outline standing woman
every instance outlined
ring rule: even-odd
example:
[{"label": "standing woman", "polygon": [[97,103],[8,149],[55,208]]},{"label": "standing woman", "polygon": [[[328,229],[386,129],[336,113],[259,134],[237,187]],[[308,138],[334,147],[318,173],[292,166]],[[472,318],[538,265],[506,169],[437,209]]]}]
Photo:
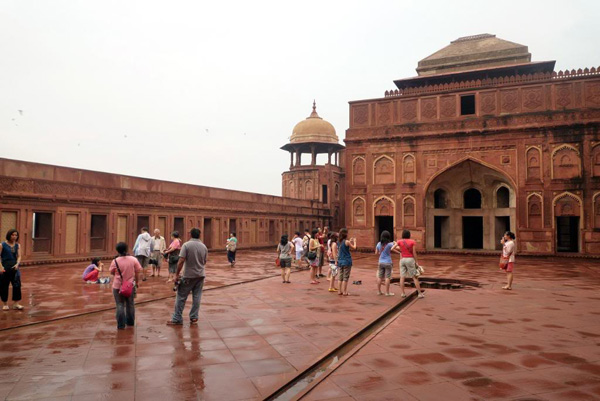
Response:
[{"label": "standing woman", "polygon": [[283,235],[277,247],[277,251],[280,262],[281,271],[282,279],[283,283],[290,283],[289,278],[290,278],[291,270],[292,256],[294,248],[293,243],[288,241],[288,235]]},{"label": "standing woman", "polygon": [[117,328],[121,330],[128,326],[133,326],[135,322],[135,316],[134,295],[133,293],[126,297],[119,293],[124,282],[132,283],[137,286],[139,282],[139,274],[143,269],[137,258],[127,255],[128,246],[125,242],[120,242],[116,245],[116,250],[118,255],[112,262],[110,266],[110,274],[114,275],[113,286],[113,293],[116,304],[116,312]]},{"label": "standing woman", "polygon": [[318,239],[316,238],[318,233],[318,229],[313,229],[312,234],[309,240],[307,258],[310,264],[310,268],[311,284],[319,284],[317,273],[318,269],[319,261],[318,252],[320,248],[320,244]]},{"label": "standing woman", "polygon": [[12,290],[13,309],[23,311],[24,307],[18,303],[21,299],[21,276],[19,268],[21,257],[18,241],[20,236],[16,229],[10,229],[6,235],[6,241],[2,243],[0,274],[0,297],[4,305],[2,311],[9,311],[8,303],[9,285],[12,284],[13,292]]},{"label": "standing woman", "polygon": [[328,246],[328,251],[327,253],[329,261],[329,267],[328,278],[330,282],[329,292],[336,292],[340,289],[335,288],[335,281],[338,274],[337,259],[338,261],[338,247],[337,245],[338,237],[337,233],[331,233],[327,244]]},{"label": "standing woman", "polygon": [[178,231],[173,231],[171,235],[171,239],[172,241],[168,248],[165,252],[165,256],[168,260],[168,264],[169,276],[167,282],[172,282],[175,276],[177,270],[177,266],[179,258],[179,253],[182,245]]},{"label": "standing woman", "polygon": [[[401,297],[406,297],[404,286],[405,278],[413,278],[418,294],[418,298],[424,298],[424,295],[421,290],[419,281],[417,268],[418,264],[417,259],[417,253],[415,249],[416,242],[410,238],[411,234],[410,231],[406,229],[402,231],[402,237],[392,249],[401,254],[400,267],[400,275],[401,273],[400,281]],[[397,250],[398,247],[400,251]]]},{"label": "standing woman", "polygon": [[231,234],[230,232],[230,237],[227,241],[226,246],[227,254],[227,258],[229,263],[232,268],[234,267],[236,262],[235,258],[236,258],[237,243],[238,241],[236,237],[236,233],[232,232]]},{"label": "standing woman", "polygon": [[356,239],[352,238],[348,241],[348,232],[347,228],[343,228],[339,231],[338,252],[338,256],[337,260],[339,273],[339,290],[338,295],[348,296],[349,294],[347,289],[352,265],[352,258],[349,250],[356,250]]},{"label": "standing woman", "polygon": [[514,265],[515,259],[515,242],[516,237],[514,233],[508,230],[504,235],[501,241],[503,248],[502,257],[509,260],[505,268],[506,273],[507,277],[507,284],[501,288],[507,290],[512,290],[513,274]]}]

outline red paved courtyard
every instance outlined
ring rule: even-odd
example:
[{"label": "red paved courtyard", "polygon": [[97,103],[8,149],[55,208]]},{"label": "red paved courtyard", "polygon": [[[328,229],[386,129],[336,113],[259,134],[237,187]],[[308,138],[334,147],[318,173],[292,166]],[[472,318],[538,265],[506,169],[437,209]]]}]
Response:
[{"label": "red paved courtyard", "polygon": [[[199,326],[167,327],[165,323],[173,309],[173,292],[164,279],[150,278],[139,290],[135,328],[117,332],[112,297],[108,286],[82,284],[80,278],[84,265],[52,265],[23,268],[25,311],[2,312],[0,321],[0,398],[8,400],[50,399],[55,400],[240,400],[264,398],[399,301],[399,286],[393,285],[394,298],[375,295],[375,255],[357,254],[351,280],[362,280],[363,286],[351,285],[352,297],[341,297],[327,291],[327,284],[308,285],[308,271],[293,273],[291,285],[282,285],[272,261],[275,254],[261,251],[240,252],[235,270],[229,270],[223,254],[212,255],[208,268]],[[453,290],[427,289],[426,299],[413,301],[388,326],[363,343],[329,375],[312,382],[304,400],[591,400],[600,399],[600,260],[547,258],[518,258],[513,291],[503,291],[504,275],[497,270],[497,257],[430,255],[421,257],[427,277],[477,280],[482,286]]]}]

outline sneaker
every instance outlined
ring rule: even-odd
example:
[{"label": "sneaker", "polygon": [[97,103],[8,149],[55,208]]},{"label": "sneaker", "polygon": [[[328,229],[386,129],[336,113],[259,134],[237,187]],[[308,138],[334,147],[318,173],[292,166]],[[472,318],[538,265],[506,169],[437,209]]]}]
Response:
[{"label": "sneaker", "polygon": [[171,326],[176,326],[183,325],[183,322],[177,322],[170,320],[166,322],[166,325]]},{"label": "sneaker", "polygon": [[394,293],[389,292],[391,293],[386,293],[385,296],[393,296],[396,294]]},{"label": "sneaker", "polygon": [[384,293],[380,291],[379,292],[378,290],[377,295],[382,296],[380,295],[384,295]]},{"label": "sneaker", "polygon": [[418,298],[425,298],[425,296],[421,291],[418,296]]},{"label": "sneaker", "polygon": [[402,298],[406,298],[408,296],[404,293],[402,293],[401,296]]}]

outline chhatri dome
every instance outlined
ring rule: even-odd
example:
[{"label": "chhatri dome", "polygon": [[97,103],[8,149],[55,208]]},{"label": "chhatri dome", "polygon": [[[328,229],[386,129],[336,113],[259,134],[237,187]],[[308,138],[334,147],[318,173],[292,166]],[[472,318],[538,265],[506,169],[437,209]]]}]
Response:
[{"label": "chhatri dome", "polygon": [[333,125],[319,116],[316,111],[316,102],[313,100],[313,110],[309,117],[295,125],[292,135],[289,142],[293,144],[308,143],[329,143],[338,144],[339,140]]}]

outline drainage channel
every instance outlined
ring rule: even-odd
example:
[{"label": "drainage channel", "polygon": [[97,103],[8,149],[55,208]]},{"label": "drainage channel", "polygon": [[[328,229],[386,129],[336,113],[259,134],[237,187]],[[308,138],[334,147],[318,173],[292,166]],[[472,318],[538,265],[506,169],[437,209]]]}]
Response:
[{"label": "drainage channel", "polygon": [[293,378],[264,399],[266,401],[286,401],[299,398],[312,388],[314,384],[336,369],[340,363],[358,351],[357,346],[395,319],[402,311],[406,307],[417,297],[417,291],[410,293],[410,295],[391,307],[364,327],[317,361],[305,369],[301,371]]},{"label": "drainage channel", "polygon": [[[416,299],[418,291],[414,291],[410,295],[388,309],[331,351],[300,372],[289,381],[281,386],[262,400],[266,401],[284,401],[301,399],[343,363],[357,352],[375,336],[400,315],[406,307]],[[464,288],[464,286],[479,287],[479,283],[475,281],[455,279],[433,278],[427,278],[423,277],[420,281],[422,288],[430,288],[454,290]],[[407,286],[414,286],[412,279],[406,282]],[[391,279],[396,282],[400,279]]]}]

